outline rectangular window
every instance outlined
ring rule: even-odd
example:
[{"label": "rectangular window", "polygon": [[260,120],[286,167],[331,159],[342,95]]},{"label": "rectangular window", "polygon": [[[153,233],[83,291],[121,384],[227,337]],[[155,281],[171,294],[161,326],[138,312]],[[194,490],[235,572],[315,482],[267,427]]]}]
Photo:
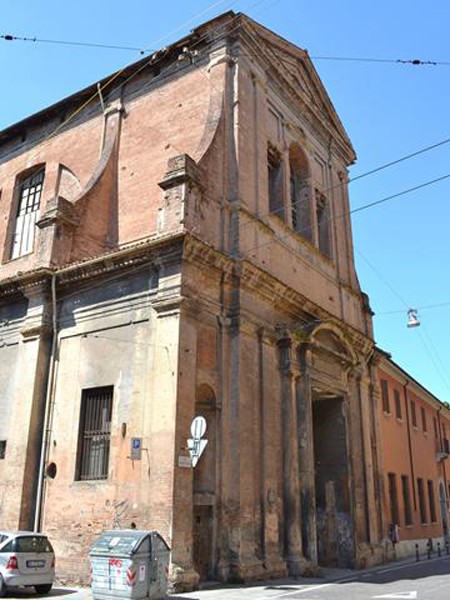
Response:
[{"label": "rectangular window", "polygon": [[434,490],[433,483],[432,479],[427,481],[428,492],[429,502],[430,516],[430,520],[432,523],[436,522],[436,510],[435,503]]},{"label": "rectangular window", "polygon": [[6,451],[6,440],[0,440],[0,459],[5,459]]},{"label": "rectangular window", "polygon": [[416,408],[415,401],[411,400],[410,399],[411,415],[411,420],[413,427],[417,427],[417,421]]},{"label": "rectangular window", "polygon": [[404,522],[405,526],[412,525],[412,515],[410,494],[409,481],[408,476],[403,475],[401,476],[402,488],[402,492],[404,508]]},{"label": "rectangular window", "polygon": [[422,431],[427,432],[427,425],[425,408],[424,407],[420,407],[421,409]]},{"label": "rectangular window", "polygon": [[316,190],[316,209],[317,231],[318,245],[321,252],[329,258],[331,258],[330,220],[330,208],[325,195],[318,190]]},{"label": "rectangular window", "polygon": [[438,438],[438,426],[436,417],[433,417],[434,432],[435,438]]},{"label": "rectangular window", "polygon": [[39,171],[19,182],[18,193],[18,205],[11,246],[10,258],[14,259],[32,252],[34,243],[35,227],[39,214],[41,196],[44,178],[44,169],[40,169]]},{"label": "rectangular window", "polygon": [[390,506],[391,518],[391,522],[395,524],[399,524],[399,518],[398,501],[397,490],[396,475],[393,473],[388,473],[388,487]]},{"label": "rectangular window", "polygon": [[401,404],[400,399],[400,394],[398,390],[394,388],[394,396],[395,412],[397,420],[402,418]]},{"label": "rectangular window", "polygon": [[422,524],[427,523],[427,518],[425,502],[423,479],[419,478],[418,477],[417,482],[419,502],[420,520]]},{"label": "rectangular window", "polygon": [[81,404],[77,459],[76,480],[89,480],[106,479],[108,474],[110,446],[113,386],[83,390]]},{"label": "rectangular window", "polygon": [[278,216],[285,221],[284,206],[283,172],[283,163],[281,159],[281,153],[275,148],[269,145],[267,162],[268,166],[268,185],[269,207],[269,212]]},{"label": "rectangular window", "polygon": [[383,412],[389,414],[390,412],[389,390],[387,381],[383,379],[381,379],[381,388],[382,402]]}]

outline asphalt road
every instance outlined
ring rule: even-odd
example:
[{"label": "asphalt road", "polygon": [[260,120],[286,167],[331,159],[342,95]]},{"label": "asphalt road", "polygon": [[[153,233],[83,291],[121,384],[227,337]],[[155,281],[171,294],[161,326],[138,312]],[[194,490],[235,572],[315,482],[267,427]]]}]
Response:
[{"label": "asphalt road", "polygon": [[[190,593],[172,595],[167,598],[174,600],[346,600],[450,600],[450,556],[445,556],[415,563],[393,563],[368,571],[327,572],[321,579],[290,579],[240,586],[219,586]],[[7,599],[27,600],[37,598],[53,600],[93,600],[89,588],[64,588],[56,585],[49,595],[36,595],[33,590],[25,590],[13,593],[9,591]]]},{"label": "asphalt road", "polygon": [[393,563],[372,571],[353,572],[338,581],[318,581],[310,582],[306,579],[297,581],[292,580],[281,583],[267,583],[263,586],[253,586],[204,590],[187,594],[173,595],[173,599],[210,600],[345,600],[450,600],[450,557],[445,557],[407,564]]}]

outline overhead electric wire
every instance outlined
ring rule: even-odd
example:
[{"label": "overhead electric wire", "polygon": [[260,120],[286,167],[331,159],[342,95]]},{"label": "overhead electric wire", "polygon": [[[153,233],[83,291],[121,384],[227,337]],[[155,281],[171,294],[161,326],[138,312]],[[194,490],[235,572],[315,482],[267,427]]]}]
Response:
[{"label": "overhead electric wire", "polygon": [[[450,301],[446,301],[448,302],[444,302],[430,305],[420,306],[415,305],[414,307],[416,310],[421,312],[425,310],[450,306]],[[404,310],[391,310],[389,311],[377,312],[377,315],[386,315],[404,313]]]},{"label": "overhead electric wire", "polygon": [[[450,143],[450,138],[446,138],[446,139],[421,149],[412,153],[410,153],[387,163],[381,165],[354,177],[349,178],[347,181],[343,181],[330,186],[324,189],[322,193],[326,194],[335,189],[344,187],[344,186],[396,165],[434,149]],[[284,205],[278,209],[259,215],[260,218],[275,214],[282,213],[284,210]],[[250,224],[246,223],[243,226]]]},{"label": "overhead electric wire", "polygon": [[[357,212],[361,212],[368,209],[396,198],[437,183],[446,179],[450,178],[450,173],[445,175],[423,183],[413,187],[385,197],[376,201],[371,202],[356,208],[345,211],[335,216],[330,217],[323,222],[332,222],[348,216]],[[248,252],[252,251],[259,248],[276,242],[289,236],[292,233],[290,232],[285,236],[277,237],[276,239],[258,244],[246,250]],[[308,231],[310,227],[304,227],[304,228],[293,230],[293,233],[302,233]]]},{"label": "overhead electric wire", "polygon": [[434,184],[446,179],[450,178],[450,173],[445,175],[428,181],[424,183],[402,191],[398,193],[385,197],[381,199],[350,210],[347,214],[353,214],[362,211],[390,200],[423,188]]},{"label": "overhead electric wire", "polygon": [[399,64],[408,64],[416,66],[450,66],[450,62],[444,61],[425,60],[417,59],[384,59],[380,58],[358,57],[332,56],[309,56],[313,60],[345,61],[354,62],[384,63]]},{"label": "overhead electric wire", "polygon": [[35,37],[23,37],[7,34],[5,35],[0,35],[0,39],[3,39],[7,41],[25,41],[38,43],[42,43],[71,46],[77,46],[95,48],[110,49],[119,50],[136,51],[144,54],[145,51],[141,48],[128,46],[112,45],[99,43],[63,40],[46,39]]},{"label": "overhead electric wire", "polygon": [[[426,334],[428,339],[427,343],[419,330],[418,334],[424,348],[443,383],[450,393],[450,378],[447,372],[447,368],[444,364],[438,352],[424,326],[423,322],[421,322],[420,327]],[[357,253],[380,279],[401,302],[405,306],[405,310],[400,312],[406,313],[411,307],[399,293],[362,253],[361,251],[355,248]],[[431,346],[432,352],[429,350]]]},{"label": "overhead electric wire", "polygon": [[[98,43],[100,42],[87,42],[76,40],[68,40],[40,38],[36,36],[31,37],[8,34],[1,34],[0,39],[7,41],[20,41],[60,45],[85,47],[116,50],[132,51],[136,51],[142,54],[153,52],[153,49],[125,45]],[[365,57],[332,56],[310,56],[310,60],[322,60],[346,62],[382,63],[393,64],[407,64],[415,66],[450,66],[450,61],[414,59],[400,59]],[[170,32],[165,36],[155,41],[155,45],[179,31],[186,25],[200,16],[202,16],[218,6],[225,3],[225,0],[220,0],[204,10],[198,13],[188,21]],[[229,8],[239,1],[235,0],[229,3]],[[274,0],[270,6],[274,5],[279,0]]]}]

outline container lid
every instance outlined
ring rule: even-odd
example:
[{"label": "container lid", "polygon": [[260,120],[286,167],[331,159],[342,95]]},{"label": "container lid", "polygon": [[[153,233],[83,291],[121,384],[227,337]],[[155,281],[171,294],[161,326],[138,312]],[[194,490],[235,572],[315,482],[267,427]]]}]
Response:
[{"label": "container lid", "polygon": [[95,541],[90,550],[90,554],[115,555],[121,555],[130,556],[137,552],[140,545],[147,537],[151,537],[153,532],[132,529],[126,530],[117,530],[103,531],[99,538]]}]

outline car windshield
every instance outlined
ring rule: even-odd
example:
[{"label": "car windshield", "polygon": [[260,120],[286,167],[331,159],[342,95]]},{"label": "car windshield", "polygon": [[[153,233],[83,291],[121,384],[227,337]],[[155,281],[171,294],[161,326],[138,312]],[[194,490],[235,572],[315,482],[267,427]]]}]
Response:
[{"label": "car windshield", "polygon": [[4,534],[0,534],[0,544],[4,542],[9,536]]},{"label": "car windshield", "polygon": [[14,546],[15,552],[52,552],[53,549],[50,543],[46,537],[38,536],[25,536],[16,538]]}]

